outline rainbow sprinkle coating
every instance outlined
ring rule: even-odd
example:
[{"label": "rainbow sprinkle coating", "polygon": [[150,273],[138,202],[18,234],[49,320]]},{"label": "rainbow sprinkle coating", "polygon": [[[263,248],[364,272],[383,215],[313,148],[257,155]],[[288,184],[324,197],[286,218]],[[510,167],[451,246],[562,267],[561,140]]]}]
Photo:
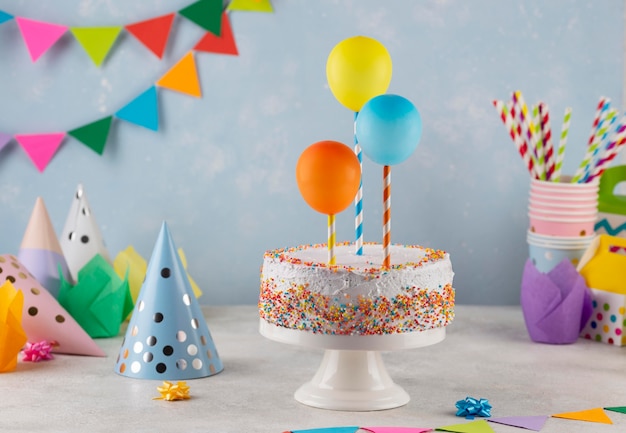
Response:
[{"label": "rainbow sprinkle coating", "polygon": [[373,285],[382,276],[424,267],[428,264],[449,260],[445,252],[416,246],[402,246],[402,248],[419,248],[423,255],[417,261],[393,265],[389,268],[375,265],[357,268],[341,264],[331,265],[321,262],[305,261],[292,254],[305,249],[327,248],[322,244],[267,251],[264,263],[278,266],[285,271],[285,278],[266,275],[262,271],[259,304],[260,317],[273,325],[327,335],[374,335],[395,334],[420,331],[447,326],[454,319],[454,289],[451,282],[453,272],[443,273],[442,282],[435,287],[424,288],[408,285],[397,288],[388,295],[381,293],[367,293],[351,296],[346,293],[321,293],[317,290],[311,290],[311,285],[288,276],[293,269],[313,272],[312,281],[330,274],[340,273],[348,279],[354,271],[358,271],[359,277]]}]

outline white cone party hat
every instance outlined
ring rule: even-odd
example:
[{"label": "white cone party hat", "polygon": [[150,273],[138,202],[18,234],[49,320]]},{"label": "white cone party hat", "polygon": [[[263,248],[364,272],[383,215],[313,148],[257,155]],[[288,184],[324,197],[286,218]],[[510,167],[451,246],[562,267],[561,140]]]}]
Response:
[{"label": "white cone party hat", "polygon": [[164,380],[182,380],[199,378],[213,375],[224,370],[199,304],[194,294],[170,234],[167,224],[164,222],[150,259],[144,282],[139,293],[115,367],[116,373],[124,376],[141,379]]},{"label": "white cone party hat", "polygon": [[97,254],[103,257],[107,262],[112,263],[103,239],[100,229],[93,214],[90,206],[83,186],[79,184],[71,204],[60,239],[60,244],[72,278],[77,281],[79,271]]}]

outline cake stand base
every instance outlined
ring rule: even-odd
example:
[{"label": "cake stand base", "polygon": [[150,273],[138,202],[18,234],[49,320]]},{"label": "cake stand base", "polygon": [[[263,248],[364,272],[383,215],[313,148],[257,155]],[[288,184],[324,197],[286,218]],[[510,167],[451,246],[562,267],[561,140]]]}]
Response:
[{"label": "cake stand base", "polygon": [[301,386],[294,394],[296,400],[301,403],[313,407],[332,410],[351,411],[370,411],[390,409],[402,406],[408,403],[410,399],[409,395],[399,386],[395,384],[387,372],[380,353],[375,351],[326,350],[323,359],[319,368],[311,381]]}]

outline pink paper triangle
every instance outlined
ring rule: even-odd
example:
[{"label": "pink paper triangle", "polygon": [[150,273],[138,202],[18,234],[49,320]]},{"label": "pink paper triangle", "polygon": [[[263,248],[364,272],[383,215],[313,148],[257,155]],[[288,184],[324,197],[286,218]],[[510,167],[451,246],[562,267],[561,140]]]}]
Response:
[{"label": "pink paper triangle", "polygon": [[67,30],[68,26],[47,23],[19,17],[15,17],[16,20],[32,60],[34,62],[59,40]]},{"label": "pink paper triangle", "polygon": [[522,428],[535,431],[540,431],[543,427],[546,421],[550,417],[546,416],[512,416],[510,417],[489,418],[488,421],[505,425]]},{"label": "pink paper triangle", "polygon": [[43,172],[62,142],[65,136],[64,132],[59,133],[37,134],[19,134],[14,136],[17,142],[21,145],[40,172]]}]

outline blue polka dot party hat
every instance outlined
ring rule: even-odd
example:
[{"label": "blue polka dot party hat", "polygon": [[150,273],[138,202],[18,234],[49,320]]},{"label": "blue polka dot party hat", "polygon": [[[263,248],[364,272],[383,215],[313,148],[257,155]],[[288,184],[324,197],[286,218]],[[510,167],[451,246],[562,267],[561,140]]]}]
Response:
[{"label": "blue polka dot party hat", "polygon": [[186,272],[182,264],[166,223],[164,221],[148,265],[145,279],[138,296],[115,366],[116,373],[127,377],[156,380],[185,380],[211,376],[223,370],[223,366],[214,344],[199,304],[195,297]]}]

